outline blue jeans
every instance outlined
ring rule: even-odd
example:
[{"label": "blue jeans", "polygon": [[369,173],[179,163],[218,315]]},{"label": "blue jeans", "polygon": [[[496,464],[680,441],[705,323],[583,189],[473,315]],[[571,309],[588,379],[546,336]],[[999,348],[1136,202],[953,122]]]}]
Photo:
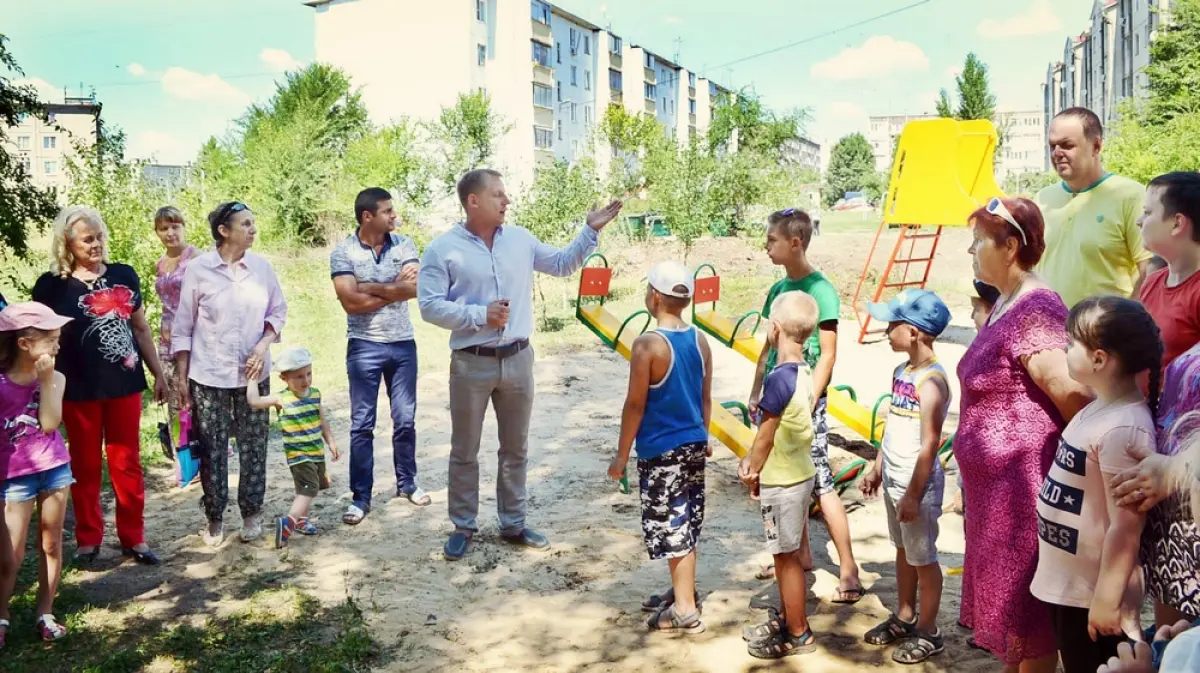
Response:
[{"label": "blue jeans", "polygon": [[350,483],[354,503],[365,511],[370,507],[373,484],[374,458],[374,434],[380,381],[385,384],[390,401],[393,430],[393,460],[398,490],[408,492],[414,488],[417,474],[415,455],[415,430],[417,363],[416,341],[400,341],[386,344],[351,338],[348,343],[347,364],[351,400]]}]

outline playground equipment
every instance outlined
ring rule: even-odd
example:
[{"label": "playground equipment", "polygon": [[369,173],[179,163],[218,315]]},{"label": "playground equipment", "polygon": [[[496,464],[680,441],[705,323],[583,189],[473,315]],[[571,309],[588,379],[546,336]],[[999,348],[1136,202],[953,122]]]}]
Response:
[{"label": "playground equipment", "polygon": [[[577,298],[576,317],[609,347],[629,360],[633,343],[648,327],[651,317],[647,311],[639,310],[620,320],[603,305],[609,293],[612,271],[603,255],[597,253],[588,257],[582,270]],[[748,453],[754,441],[755,433],[751,426],[749,412],[739,401],[713,405],[708,431],[740,458]],[[589,266],[593,260],[599,260],[604,266]],[[740,412],[741,420],[734,416],[731,410]],[[592,300],[585,306],[585,300]]]},{"label": "playground equipment", "polygon": [[992,123],[986,120],[958,121],[951,119],[909,121],[904,127],[893,163],[882,218],[854,295],[853,303],[860,326],[858,343],[863,343],[868,334],[882,333],[886,327],[872,329],[870,315],[860,311],[863,292],[872,268],[875,251],[885,230],[898,227],[900,231],[882,274],[878,279],[871,301],[880,302],[886,289],[925,288],[944,226],[966,226],[969,214],[995,196],[1005,196],[995,181],[993,163],[998,136]]},{"label": "playground equipment", "polygon": [[[692,323],[723,344],[741,354],[752,362],[757,363],[765,343],[755,333],[761,321],[761,314],[757,311],[749,311],[735,320],[719,312],[717,305],[720,298],[720,278],[712,264],[702,264],[695,272],[695,291],[692,307]],[[881,406],[891,398],[889,394],[881,395],[870,409],[858,404],[856,393],[852,387],[845,385],[831,386],[827,393],[828,411],[844,425],[876,446],[882,439],[886,413],[880,414]],[[701,310],[697,307],[702,304],[712,304],[707,310]],[[712,275],[700,276],[707,269]]]}]

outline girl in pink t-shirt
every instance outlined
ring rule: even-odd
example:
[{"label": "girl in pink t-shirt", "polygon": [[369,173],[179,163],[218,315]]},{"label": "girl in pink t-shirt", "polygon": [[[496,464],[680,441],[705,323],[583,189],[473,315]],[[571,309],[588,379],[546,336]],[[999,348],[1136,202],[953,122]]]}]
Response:
[{"label": "girl in pink t-shirt", "polygon": [[3,529],[0,533],[0,648],[9,629],[9,604],[25,551],[27,533],[35,502],[38,506],[41,534],[40,583],[37,601],[37,632],[44,641],[56,640],[66,634],[66,627],[56,621],[52,609],[62,570],[62,538],[69,488],[73,481],[69,454],[60,431],[65,376],[55,370],[55,358],[58,352],[60,328],[71,320],[56,314],[43,304],[33,302],[10,305],[0,312],[0,500],[4,504]]},{"label": "girl in pink t-shirt", "polygon": [[[1109,296],[1084,299],[1069,313],[1067,329],[1070,340],[1066,363],[1072,379],[1095,390],[1096,399],[1081,410],[1064,429],[1052,465],[1038,495],[1039,561],[1031,588],[1034,596],[1051,605],[1061,659],[1066,673],[1092,673],[1117,653],[1117,647],[1126,637],[1138,639],[1142,584],[1137,552],[1146,515],[1117,506],[1111,483],[1115,474],[1137,464],[1141,450],[1152,451],[1155,445],[1154,410],[1157,404],[1163,347],[1156,324],[1142,305],[1130,299]],[[1149,370],[1151,397],[1148,405],[1136,381],[1138,373]]]}]

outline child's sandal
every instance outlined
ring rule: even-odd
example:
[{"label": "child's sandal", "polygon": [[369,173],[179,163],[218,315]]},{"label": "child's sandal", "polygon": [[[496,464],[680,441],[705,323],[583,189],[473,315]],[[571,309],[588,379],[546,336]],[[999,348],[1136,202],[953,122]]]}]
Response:
[{"label": "child's sandal", "polygon": [[871,629],[865,634],[864,639],[868,644],[880,646],[889,645],[899,640],[911,637],[916,634],[915,627],[915,622],[911,623],[902,621],[894,614],[890,614],[888,619]]},{"label": "child's sandal", "polygon": [[944,640],[940,632],[933,634],[921,632],[916,632],[915,636],[901,644],[894,651],[892,657],[897,663],[906,664],[915,664],[925,662],[928,658],[944,651]]},{"label": "child's sandal", "polygon": [[761,641],[753,641],[748,644],[748,653],[755,658],[764,659],[779,659],[791,656],[811,653],[816,650],[815,637],[810,628],[799,636],[793,636],[785,630],[779,633],[776,637]]},{"label": "child's sandal", "polygon": [[0,640],[0,648],[4,647],[6,640],[7,633],[11,623],[7,620],[0,619],[0,630]]},{"label": "child's sandal", "polygon": [[766,621],[756,625],[744,627],[742,634],[743,640],[749,642],[764,640],[775,637],[783,631],[786,626],[775,609],[772,608],[768,610],[768,618]]},{"label": "child's sandal", "polygon": [[37,623],[37,631],[40,638],[44,641],[48,642],[57,640],[63,637],[67,634],[67,628],[57,622],[54,616],[50,614],[45,614],[40,616]]},{"label": "child's sandal", "polygon": [[[700,617],[699,609],[688,615],[679,615],[675,609],[675,604],[671,605],[657,612],[645,621],[649,631],[672,633],[698,634],[704,632],[706,628]],[[665,625],[661,622],[665,617],[670,621]]]}]

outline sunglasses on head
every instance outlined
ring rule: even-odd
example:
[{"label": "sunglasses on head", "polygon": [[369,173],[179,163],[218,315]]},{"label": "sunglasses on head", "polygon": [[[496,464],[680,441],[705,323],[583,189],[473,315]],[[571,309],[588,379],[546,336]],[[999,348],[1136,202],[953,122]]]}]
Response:
[{"label": "sunglasses on head", "polygon": [[796,212],[796,208],[787,208],[787,209],[780,211],[780,215],[784,217],[789,217],[793,216]]},{"label": "sunglasses on head", "polygon": [[1028,245],[1027,237],[1023,227],[1019,224],[1000,198],[994,196],[986,206],[986,212],[992,215],[999,217],[1018,230],[1024,245]]}]

